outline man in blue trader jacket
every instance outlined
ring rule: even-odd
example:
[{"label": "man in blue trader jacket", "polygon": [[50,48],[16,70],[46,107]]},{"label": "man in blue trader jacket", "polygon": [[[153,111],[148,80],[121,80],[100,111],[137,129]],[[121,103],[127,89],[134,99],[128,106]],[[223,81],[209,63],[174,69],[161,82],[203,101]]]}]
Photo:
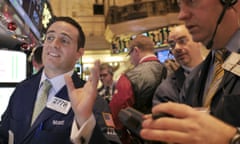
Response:
[{"label": "man in blue trader jacket", "polygon": [[[19,84],[16,88],[12,95],[7,109],[3,115],[0,127],[0,139],[7,143],[7,138],[14,140],[14,144],[67,144],[71,143],[70,136],[72,124],[74,119],[74,115],[69,98],[65,80],[64,79],[64,75],[69,75],[72,79],[75,88],[83,87],[85,81],[81,80],[75,72],[73,71],[75,63],[83,54],[84,50],[85,38],[84,34],[80,25],[72,19],[68,17],[56,17],[50,24],[46,33],[46,38],[43,45],[43,61],[44,67],[40,72]],[[89,134],[86,132],[88,124],[86,124],[89,117],[82,115],[82,123],[78,122],[78,127],[80,127],[82,131],[81,139],[81,143],[102,143],[108,143],[108,142],[96,124],[92,125],[93,129],[93,132]],[[43,88],[42,84],[46,79],[52,84],[48,94],[45,106],[35,120],[32,119],[33,112],[36,107],[37,100],[39,99],[41,91]],[[97,105],[96,101],[93,106],[102,108]],[[9,136],[5,134],[9,132]]]}]

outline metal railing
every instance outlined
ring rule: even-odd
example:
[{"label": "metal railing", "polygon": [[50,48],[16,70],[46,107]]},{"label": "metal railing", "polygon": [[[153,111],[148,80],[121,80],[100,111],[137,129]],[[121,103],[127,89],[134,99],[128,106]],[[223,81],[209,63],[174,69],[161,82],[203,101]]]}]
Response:
[{"label": "metal railing", "polygon": [[138,2],[131,4],[123,6],[111,6],[108,11],[105,22],[106,22],[106,25],[110,24],[114,24],[126,21],[138,19],[147,17],[154,16],[165,15],[169,13],[174,13],[179,12],[179,8],[177,2],[177,0],[154,0],[152,1],[142,2]]}]

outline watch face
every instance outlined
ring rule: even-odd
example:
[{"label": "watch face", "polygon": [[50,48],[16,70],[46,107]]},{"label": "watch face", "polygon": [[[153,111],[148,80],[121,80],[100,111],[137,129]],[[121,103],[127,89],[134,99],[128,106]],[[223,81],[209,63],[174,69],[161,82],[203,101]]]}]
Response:
[{"label": "watch face", "polygon": [[234,140],[232,144],[240,144],[240,134],[237,139]]},{"label": "watch face", "polygon": [[236,133],[232,139],[230,144],[240,144],[240,128],[237,128],[237,132]]}]

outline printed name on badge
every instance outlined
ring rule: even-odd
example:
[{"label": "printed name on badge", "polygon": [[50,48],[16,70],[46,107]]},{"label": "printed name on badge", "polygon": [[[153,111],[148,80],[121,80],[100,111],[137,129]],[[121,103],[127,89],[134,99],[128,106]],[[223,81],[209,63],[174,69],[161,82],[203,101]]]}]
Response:
[{"label": "printed name on badge", "polygon": [[68,113],[71,107],[71,106],[70,102],[61,98],[57,97],[52,97],[48,103],[47,101],[47,105],[46,107],[53,110],[61,113],[66,114]]}]

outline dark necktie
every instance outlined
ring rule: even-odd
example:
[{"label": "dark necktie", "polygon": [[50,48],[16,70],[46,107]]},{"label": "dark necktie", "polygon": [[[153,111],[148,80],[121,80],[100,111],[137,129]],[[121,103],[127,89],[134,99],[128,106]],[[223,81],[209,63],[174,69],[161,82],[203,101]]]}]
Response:
[{"label": "dark necktie", "polygon": [[105,96],[109,96],[110,94],[110,87],[108,85],[105,90]]},{"label": "dark necktie", "polygon": [[105,89],[105,92],[104,99],[106,99],[109,103],[111,99],[110,88],[108,85]]}]

